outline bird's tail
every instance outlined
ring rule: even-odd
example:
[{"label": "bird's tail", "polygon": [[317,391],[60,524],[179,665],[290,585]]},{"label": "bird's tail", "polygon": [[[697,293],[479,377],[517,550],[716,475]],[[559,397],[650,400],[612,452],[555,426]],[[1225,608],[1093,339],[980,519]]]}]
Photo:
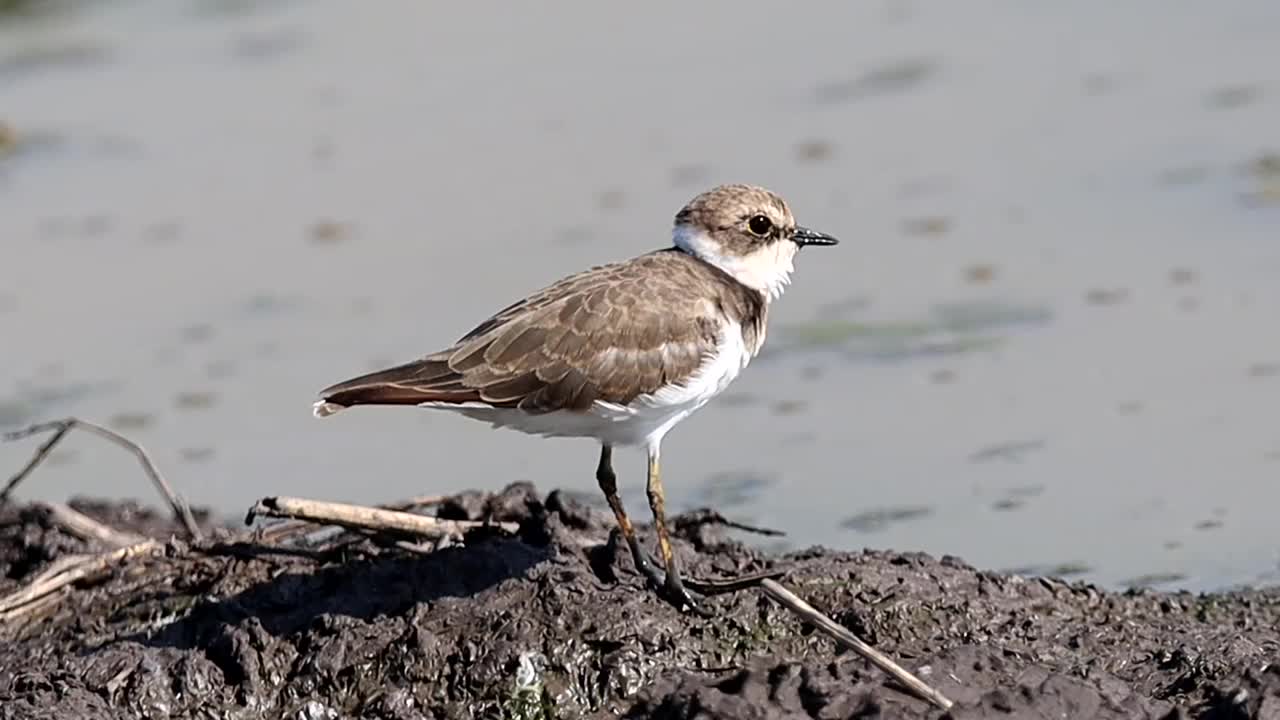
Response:
[{"label": "bird's tail", "polygon": [[429,357],[420,360],[353,378],[322,390],[319,399],[313,406],[313,415],[322,418],[356,405],[418,405],[429,402],[459,403],[479,399],[479,392],[462,384],[460,375],[449,367],[445,360]]},{"label": "bird's tail", "polygon": [[347,406],[323,400],[321,400],[314,403],[313,408],[313,415],[318,418],[323,418],[337,413],[347,408]]}]

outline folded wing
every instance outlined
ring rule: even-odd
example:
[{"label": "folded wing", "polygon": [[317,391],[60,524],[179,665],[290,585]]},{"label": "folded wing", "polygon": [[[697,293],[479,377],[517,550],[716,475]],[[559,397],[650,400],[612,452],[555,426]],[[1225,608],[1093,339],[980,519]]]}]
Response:
[{"label": "folded wing", "polygon": [[[644,259],[598,268],[568,278],[494,315],[448,348],[415,361],[348,380],[321,391],[322,403],[343,407],[365,404],[386,405],[454,404],[475,403],[540,413],[562,410],[584,411],[598,401],[622,405],[693,374],[717,348],[719,325],[714,308],[678,274],[646,272],[635,266]],[[672,315],[672,307],[681,307],[681,321]],[[696,320],[691,324],[687,313],[693,310]]]}]

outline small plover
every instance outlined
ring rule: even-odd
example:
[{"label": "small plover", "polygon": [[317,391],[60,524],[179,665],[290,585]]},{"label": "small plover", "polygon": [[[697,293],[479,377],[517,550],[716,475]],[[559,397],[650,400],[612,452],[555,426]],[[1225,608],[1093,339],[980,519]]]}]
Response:
[{"label": "small plover", "polygon": [[[355,405],[409,405],[453,411],[491,424],[543,437],[594,437],[602,446],[595,476],[627,543],[637,569],[668,601],[700,610],[682,581],[666,521],[659,459],[662,439],[674,426],[727,388],[758,352],[765,340],[768,308],[789,283],[794,257],[801,247],[836,245],[835,237],[797,225],[785,200],[762,187],[726,184],[698,195],[675,215],[672,246],[571,275],[495,313],[449,347],[417,360],[345,381],[323,390],[313,412],[321,418]],[[648,459],[647,491],[665,572],[656,569],[642,550],[618,494],[612,459],[613,446],[645,447]]]}]

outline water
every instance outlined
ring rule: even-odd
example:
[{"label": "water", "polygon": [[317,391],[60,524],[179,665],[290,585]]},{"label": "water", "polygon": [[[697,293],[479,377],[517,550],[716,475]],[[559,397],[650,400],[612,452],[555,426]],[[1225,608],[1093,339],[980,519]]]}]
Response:
[{"label": "water", "polygon": [[[1280,331],[1280,88],[1275,79],[1280,7],[1269,0],[1216,3],[811,3],[787,9],[736,2],[651,5],[645,13],[589,4],[442,7],[423,3],[169,1],[47,4],[35,0],[0,19],[0,412],[5,427],[68,414],[108,423],[141,442],[190,500],[236,516],[266,493],[368,502],[525,480],[595,494],[591,441],[533,439],[456,417],[409,409],[354,411],[320,422],[309,415],[315,391],[333,381],[442,347],[498,308],[571,270],[665,245],[672,214],[694,193],[725,180],[764,184],[789,198],[800,221],[843,238],[839,248],[803,252],[792,289],[773,309],[768,350],[729,391],[668,436],[663,459],[671,506],[714,505],[732,518],[787,531],[786,545],[872,546],[957,554],[979,566],[1059,573],[1105,583],[1205,589],[1280,579]],[[22,489],[22,497],[151,496],[132,458],[86,435],[72,438]],[[642,455],[622,451],[617,465],[633,515],[645,518]],[[0,468],[19,468],[35,443],[0,447]]]}]

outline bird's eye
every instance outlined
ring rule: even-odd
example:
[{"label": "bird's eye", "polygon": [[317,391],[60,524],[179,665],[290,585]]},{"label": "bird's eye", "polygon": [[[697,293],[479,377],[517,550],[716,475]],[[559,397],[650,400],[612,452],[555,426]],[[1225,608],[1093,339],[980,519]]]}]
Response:
[{"label": "bird's eye", "polygon": [[769,218],[763,215],[755,215],[750,218],[748,222],[748,228],[755,235],[763,237],[769,234],[773,227],[773,225]]}]

